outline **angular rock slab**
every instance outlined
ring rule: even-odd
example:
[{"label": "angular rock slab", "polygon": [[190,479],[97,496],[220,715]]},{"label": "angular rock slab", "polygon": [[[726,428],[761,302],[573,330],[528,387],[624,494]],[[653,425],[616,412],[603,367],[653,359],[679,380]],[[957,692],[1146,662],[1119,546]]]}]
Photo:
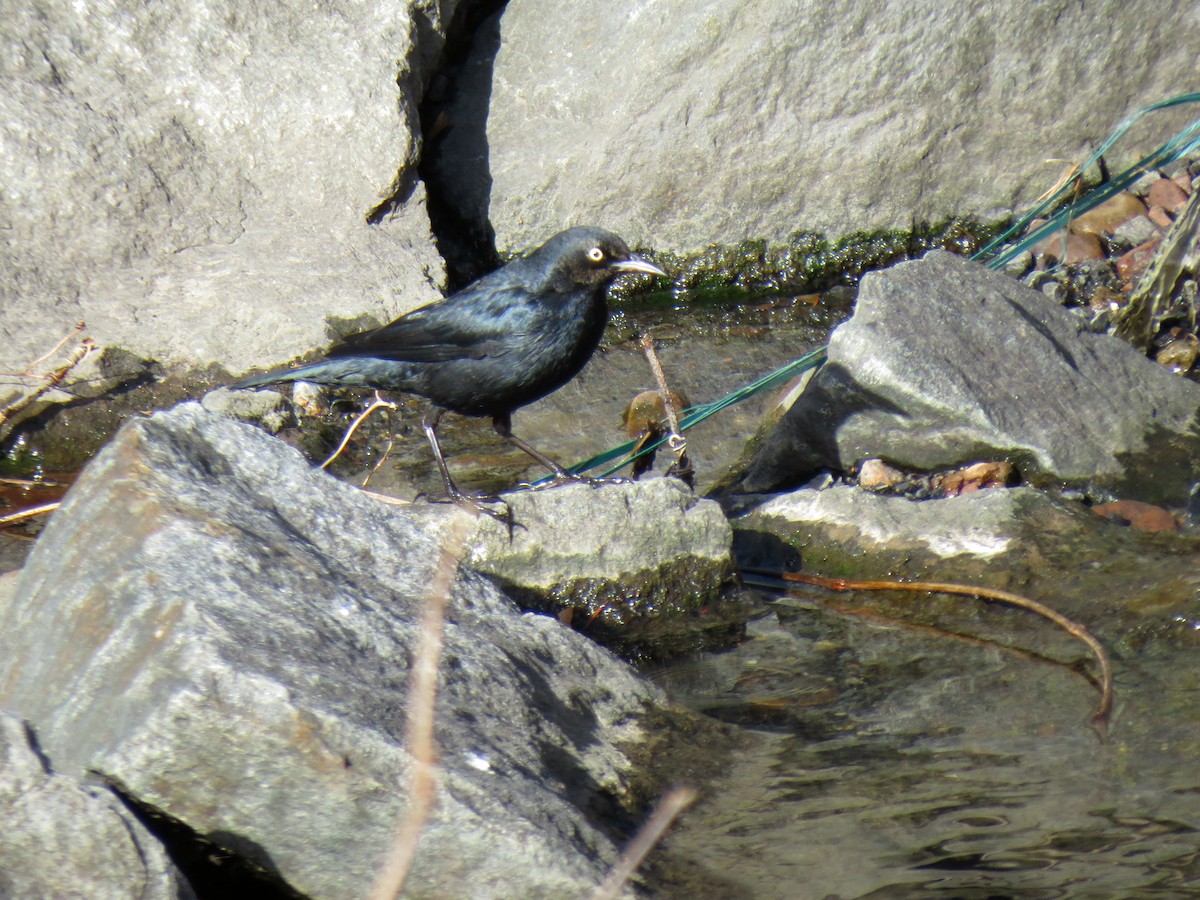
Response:
[{"label": "angular rock slab", "polygon": [[186,881],[172,865],[163,847],[108,790],[85,786],[50,769],[23,723],[12,715],[0,714],[0,806],[4,811],[4,822],[0,832],[0,898],[49,897],[61,898],[138,897],[147,900],[177,900],[194,896]]},{"label": "angular rock slab", "polygon": [[716,600],[732,576],[731,529],[717,502],[697,499],[690,489],[674,478],[652,478],[628,484],[594,488],[585,484],[567,485],[540,492],[507,495],[517,525],[511,535],[501,522],[483,518],[468,544],[464,564],[497,580],[510,593],[551,607],[572,606],[594,613],[602,611],[618,622],[635,615],[650,616],[693,611]]},{"label": "angular rock slab", "polygon": [[[367,893],[403,815],[411,759],[404,746],[406,690],[417,628],[442,548],[414,524],[408,509],[381,503],[311,467],[298,453],[260,431],[187,405],[127,424],[85,471],[31,553],[13,598],[0,614],[0,704],[31,721],[54,764],[67,773],[94,770],[121,784],[129,794],[273,872],[307,897],[360,897]],[[632,669],[549,617],[521,614],[485,578],[460,570],[448,599],[435,731],[442,766],[436,807],[423,835],[408,889],[416,896],[585,896],[617,858],[613,838],[587,810],[621,804],[632,764],[622,749],[639,741],[639,714],[662,699]]]},{"label": "angular rock slab", "polygon": [[753,506],[733,520],[738,563],[753,568],[790,568],[853,579],[914,578],[996,584],[991,578],[1019,570],[1020,565],[1047,566],[1043,544],[1066,543],[1066,534],[1099,532],[1099,519],[1078,504],[1059,503],[1041,491],[1027,487],[985,489],[954,497],[916,501],[902,496],[876,494],[853,485],[836,485],[824,490],[805,489],[779,494]]},{"label": "angular rock slab", "polygon": [[1026,478],[1127,491],[1144,499],[1181,499],[1200,471],[1200,386],[1173,375],[1116,338],[1084,331],[1082,320],[1039,293],[971,261],[937,250],[921,260],[903,263],[863,278],[855,314],[831,336],[828,360],[760,445],[738,487],[745,491],[765,491],[793,485],[824,466],[847,470],[874,456],[905,468],[930,469],[983,459],[1010,458]]}]

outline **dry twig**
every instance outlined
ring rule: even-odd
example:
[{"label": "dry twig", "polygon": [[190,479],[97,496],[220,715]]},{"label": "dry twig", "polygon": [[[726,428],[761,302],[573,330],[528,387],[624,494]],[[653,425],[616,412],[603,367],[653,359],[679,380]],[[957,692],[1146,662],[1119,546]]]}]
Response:
[{"label": "dry twig", "polygon": [[50,503],[42,504],[32,507],[23,508],[15,512],[4,515],[0,515],[0,528],[3,528],[22,520],[55,511],[61,506],[61,501],[56,501]]},{"label": "dry twig", "polygon": [[31,387],[20,397],[0,410],[0,434],[6,423],[18,413],[57,386],[66,378],[67,374],[95,349],[95,343],[89,338],[83,337],[79,345],[68,356],[64,363],[50,372],[43,375],[35,375],[32,370],[59,351],[68,341],[78,336],[86,325],[80,320],[72,332],[59,341],[51,350],[27,366],[23,372],[19,373],[19,377],[37,379],[40,383]]},{"label": "dry twig", "polygon": [[445,532],[436,569],[425,599],[421,624],[409,677],[406,731],[406,747],[412,758],[412,769],[407,791],[408,807],[398,826],[394,843],[370,893],[371,900],[391,900],[398,896],[411,869],[421,834],[436,799],[437,773],[437,753],[434,741],[435,704],[438,674],[444,634],[444,613],[465,543],[478,514],[469,514],[464,511],[454,518]]},{"label": "dry twig", "polygon": [[[351,423],[338,446],[328,458],[319,465],[321,469],[327,468],[344,450],[360,425],[377,409],[386,409],[390,413],[399,409],[396,403],[384,400],[377,390],[374,399]],[[394,437],[389,419],[389,441],[386,449],[374,466],[365,478],[361,487],[365,487],[372,477],[382,465],[390,453],[394,443]]]},{"label": "dry twig", "polygon": [[697,792],[694,788],[682,787],[673,789],[661,799],[651,816],[626,848],[619,861],[593,896],[593,900],[614,900],[650,851],[679,814],[697,798]]},{"label": "dry twig", "polygon": [[669,431],[667,445],[677,457],[671,468],[689,486],[693,485],[694,473],[690,462],[687,457],[687,443],[680,431],[677,413],[665,375],[656,351],[653,338],[648,334],[643,334],[641,344],[657,383],[660,396],[665,410]]},{"label": "dry twig", "polygon": [[785,571],[781,572],[747,567],[746,571],[778,577],[785,581],[812,585],[836,591],[867,590],[888,590],[939,593],[976,597],[1004,603],[1028,610],[1048,619],[1088,646],[1099,663],[1101,699],[1091,720],[1099,727],[1106,725],[1112,708],[1113,698],[1113,679],[1111,662],[1101,644],[1084,626],[1069,619],[1040,602],[1007,591],[954,583],[917,581],[905,582],[882,580],[853,581]]}]

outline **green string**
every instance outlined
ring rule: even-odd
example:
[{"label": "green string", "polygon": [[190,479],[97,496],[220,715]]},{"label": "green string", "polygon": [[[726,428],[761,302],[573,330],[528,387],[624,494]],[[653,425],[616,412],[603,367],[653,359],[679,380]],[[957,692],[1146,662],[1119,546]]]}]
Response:
[{"label": "green string", "polygon": [[[1077,201],[1061,209],[1036,229],[1001,251],[1001,247],[1015,234],[1023,232],[1034,219],[1041,217],[1071,194],[1074,189],[1072,179],[1021,217],[1009,228],[971,257],[994,269],[999,268],[1050,235],[1063,228],[1074,218],[1122,192],[1146,173],[1163,167],[1194,152],[1200,145],[1200,119],[1197,119],[1157,149],[1105,183],[1093,189]],[[1200,92],[1179,95],[1142,107],[1124,120],[1078,169],[1081,173],[1098,162],[1129,129],[1149,113],[1181,105],[1200,102]]]},{"label": "green string", "polygon": [[[822,364],[826,358],[827,347],[821,347],[712,403],[693,406],[685,410],[679,422],[680,431],[685,431],[727,408],[763,390],[768,390]],[[636,439],[629,441],[594,456],[569,468],[572,473],[581,474],[597,468],[618,459],[617,463],[601,473],[599,477],[608,477],[634,461],[652,453],[668,441],[668,435],[644,447],[634,455],[630,455],[637,445]],[[546,477],[537,483],[550,480]]]}]

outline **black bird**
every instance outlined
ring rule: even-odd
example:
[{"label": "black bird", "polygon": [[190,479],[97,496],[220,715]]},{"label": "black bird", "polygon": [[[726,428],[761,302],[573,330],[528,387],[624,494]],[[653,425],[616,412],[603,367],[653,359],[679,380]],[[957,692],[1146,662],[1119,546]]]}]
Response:
[{"label": "black bird", "polygon": [[450,499],[495,514],[478,503],[496,501],[489,497],[470,497],[459,490],[451,478],[435,431],[445,410],[473,417],[491,416],[495,431],[555,474],[554,483],[580,479],[512,433],[512,412],[554,391],[576,376],[595,352],[608,319],[606,292],[615,278],[624,273],[667,274],[658,267],[632,254],[624,241],[611,232],[591,227],[575,227],[557,234],[530,255],[511,262],[447,298],[411,312],[385,326],[348,337],[330,349],[323,360],[292,369],[276,370],[235,383],[234,390],[291,381],[412,393],[429,399],[436,409],[422,421]]}]

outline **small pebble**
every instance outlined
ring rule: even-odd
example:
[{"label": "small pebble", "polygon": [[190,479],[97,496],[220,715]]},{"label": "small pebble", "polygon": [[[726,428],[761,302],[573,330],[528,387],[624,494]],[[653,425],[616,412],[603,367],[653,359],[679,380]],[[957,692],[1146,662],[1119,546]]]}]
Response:
[{"label": "small pebble", "polygon": [[326,414],[330,408],[328,388],[306,382],[294,382],[292,389],[292,401],[304,416],[318,416]]},{"label": "small pebble", "polygon": [[1145,215],[1139,215],[1123,223],[1115,229],[1112,235],[1114,240],[1130,247],[1135,247],[1153,239],[1161,233],[1160,228]]},{"label": "small pebble", "polygon": [[1006,461],[988,461],[974,464],[942,476],[937,481],[936,488],[944,497],[952,497],[986,488],[1004,487],[1012,483],[1016,474],[1013,465]]},{"label": "small pebble", "polygon": [[1053,261],[1058,262],[1073,263],[1088,260],[1097,260],[1105,258],[1100,240],[1095,234],[1077,234],[1069,231],[1066,235],[1064,247],[1063,231],[1059,231],[1039,242],[1033,249],[1035,256],[1049,264]]},{"label": "small pebble", "polygon": [[1170,227],[1173,221],[1171,217],[1163,207],[1157,206],[1151,206],[1147,214],[1148,218],[1155,224],[1164,230]]},{"label": "small pebble", "polygon": [[1156,237],[1136,247],[1119,257],[1116,262],[1116,269],[1118,277],[1126,282],[1131,282],[1136,279],[1151,261],[1161,241],[1161,237]]},{"label": "small pebble", "polygon": [[880,459],[868,459],[861,464],[858,476],[858,485],[867,490],[880,491],[889,489],[904,480],[905,476],[902,472],[890,466]]},{"label": "small pebble", "polygon": [[1173,532],[1178,530],[1178,523],[1170,513],[1158,506],[1135,500],[1119,500],[1108,503],[1100,504],[1091,508],[1094,513],[1119,524],[1126,524],[1138,530],[1150,533]]},{"label": "small pebble", "polygon": [[1164,209],[1167,213],[1174,214],[1187,202],[1188,195],[1174,180],[1167,178],[1162,178],[1152,184],[1147,196],[1147,203],[1152,207],[1156,206]]},{"label": "small pebble", "polygon": [[1110,233],[1123,223],[1146,212],[1146,206],[1139,198],[1128,192],[1122,192],[1073,219],[1070,224],[1070,230],[1076,234],[1102,235]]},{"label": "small pebble", "polygon": [[1187,372],[1193,367],[1200,352],[1200,338],[1190,333],[1183,333],[1162,347],[1156,355],[1156,361],[1176,374],[1183,374]]}]

